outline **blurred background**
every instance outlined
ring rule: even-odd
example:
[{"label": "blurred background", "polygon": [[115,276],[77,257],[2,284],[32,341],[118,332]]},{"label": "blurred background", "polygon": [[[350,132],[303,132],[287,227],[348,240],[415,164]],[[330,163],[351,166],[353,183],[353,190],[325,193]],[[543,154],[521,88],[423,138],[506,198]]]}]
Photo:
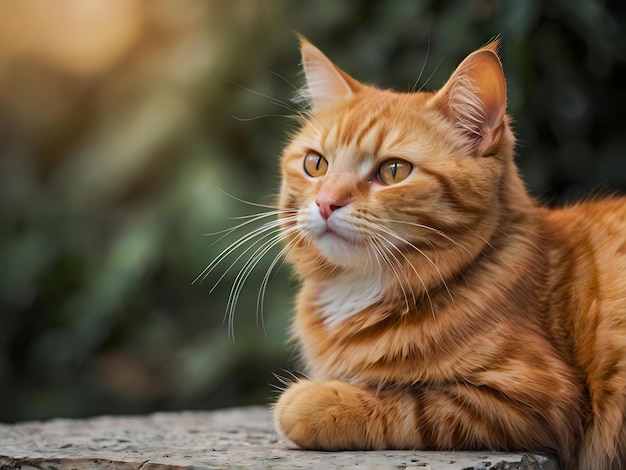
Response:
[{"label": "blurred background", "polygon": [[[277,158],[294,123],[287,108],[301,79],[296,31],[308,37],[346,71],[362,81],[407,91],[421,73],[420,86],[439,88],[464,56],[499,34],[509,89],[509,107],[519,140],[517,161],[533,194],[549,204],[562,204],[586,195],[626,190],[626,23],[623,2],[551,0],[412,0],[388,2],[320,0],[314,2],[238,0],[66,0],[59,2],[24,0],[0,3],[0,421],[110,413],[140,413],[158,410],[200,409],[268,402],[275,396],[273,374],[297,368],[292,345],[288,347],[285,334],[296,284],[287,268],[275,269],[267,287],[262,321],[257,318],[257,293],[277,250],[264,257],[248,280],[236,308],[233,341],[224,320],[229,291],[244,258],[229,271],[233,257],[219,265],[201,284],[191,282],[242,231],[223,238],[207,236],[243,221],[231,219],[264,210],[240,200],[270,205],[278,188]],[[209,291],[224,272],[226,277],[210,295]]]}]

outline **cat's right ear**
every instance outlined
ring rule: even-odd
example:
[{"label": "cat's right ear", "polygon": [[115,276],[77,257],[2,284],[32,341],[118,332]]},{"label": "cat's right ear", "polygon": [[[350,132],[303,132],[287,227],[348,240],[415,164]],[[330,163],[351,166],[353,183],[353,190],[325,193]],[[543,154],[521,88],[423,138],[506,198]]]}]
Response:
[{"label": "cat's right ear", "polygon": [[503,128],[506,108],[506,86],[501,64],[496,51],[499,43],[495,41],[469,55],[459,66],[441,90],[435,95],[435,100],[449,117],[463,130],[475,153],[484,154],[499,138]]},{"label": "cat's right ear", "polygon": [[302,93],[303,97],[311,106],[314,109],[331,104],[341,99],[348,98],[362,85],[336,66],[317,48],[308,41],[304,37],[300,36],[300,43],[302,60],[302,64],[306,79],[306,88]]}]

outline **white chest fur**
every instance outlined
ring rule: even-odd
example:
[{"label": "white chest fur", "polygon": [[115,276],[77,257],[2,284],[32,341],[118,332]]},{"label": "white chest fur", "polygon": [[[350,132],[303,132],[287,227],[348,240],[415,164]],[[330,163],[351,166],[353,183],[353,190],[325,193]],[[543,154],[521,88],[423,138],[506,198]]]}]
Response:
[{"label": "white chest fur", "polygon": [[379,273],[370,273],[366,274],[356,273],[349,273],[323,282],[318,286],[319,297],[317,302],[321,316],[325,319],[325,323],[329,326],[334,326],[357,314],[366,308],[382,300],[386,289],[386,284]]}]

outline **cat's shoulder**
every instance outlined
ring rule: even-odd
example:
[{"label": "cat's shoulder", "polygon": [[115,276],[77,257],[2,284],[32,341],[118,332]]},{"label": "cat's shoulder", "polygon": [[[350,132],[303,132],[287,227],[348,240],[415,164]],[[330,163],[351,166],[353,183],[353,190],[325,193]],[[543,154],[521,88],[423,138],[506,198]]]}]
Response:
[{"label": "cat's shoulder", "polygon": [[594,197],[569,205],[561,207],[542,210],[543,217],[554,222],[575,223],[582,224],[586,221],[592,223],[621,223],[626,224],[626,197],[612,196],[608,197]]},{"label": "cat's shoulder", "polygon": [[577,251],[593,252],[597,258],[608,264],[617,264],[626,268],[626,197],[618,197],[594,198],[571,205],[554,209],[542,209],[541,212],[547,231],[556,243],[571,247]]}]

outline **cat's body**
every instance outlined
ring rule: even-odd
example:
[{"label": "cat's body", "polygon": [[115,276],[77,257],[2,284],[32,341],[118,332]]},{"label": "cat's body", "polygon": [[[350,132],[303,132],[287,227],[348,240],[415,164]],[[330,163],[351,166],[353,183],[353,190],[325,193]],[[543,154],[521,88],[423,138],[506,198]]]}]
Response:
[{"label": "cat's body", "polygon": [[310,378],[290,385],[275,406],[277,426],[286,437],[302,447],[327,450],[399,448],[528,450],[558,453],[567,468],[625,468],[626,459],[626,200],[617,198],[593,201],[558,210],[541,209],[529,196],[513,162],[514,140],[505,111],[506,93],[500,64],[492,44],[470,55],[439,92],[402,94],[362,85],[334,66],[321,52],[303,40],[302,54],[313,111],[283,153],[280,203],[283,231],[289,247],[287,256],[302,281],[293,328]]}]

